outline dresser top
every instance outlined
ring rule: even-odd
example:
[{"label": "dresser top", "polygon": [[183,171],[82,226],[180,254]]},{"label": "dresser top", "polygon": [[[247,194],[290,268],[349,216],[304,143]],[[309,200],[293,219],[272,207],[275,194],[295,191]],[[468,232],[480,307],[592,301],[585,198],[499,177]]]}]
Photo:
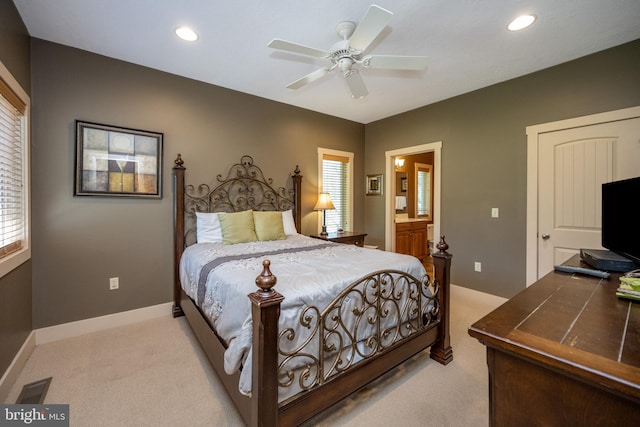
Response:
[{"label": "dresser top", "polygon": [[[610,279],[602,279],[590,276],[553,271],[471,326],[468,333],[486,345],[530,358],[553,368],[615,389],[620,392],[640,398],[640,303],[617,298],[616,293],[620,275],[612,273]],[[588,267],[576,256],[565,264]]]}]

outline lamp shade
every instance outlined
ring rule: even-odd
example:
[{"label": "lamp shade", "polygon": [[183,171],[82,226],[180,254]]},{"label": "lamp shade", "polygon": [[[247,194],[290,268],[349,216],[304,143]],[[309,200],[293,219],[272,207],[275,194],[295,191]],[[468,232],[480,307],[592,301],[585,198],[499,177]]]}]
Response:
[{"label": "lamp shade", "polygon": [[332,202],[329,193],[320,193],[316,205],[314,206],[314,210],[331,210],[335,209],[335,207]]}]

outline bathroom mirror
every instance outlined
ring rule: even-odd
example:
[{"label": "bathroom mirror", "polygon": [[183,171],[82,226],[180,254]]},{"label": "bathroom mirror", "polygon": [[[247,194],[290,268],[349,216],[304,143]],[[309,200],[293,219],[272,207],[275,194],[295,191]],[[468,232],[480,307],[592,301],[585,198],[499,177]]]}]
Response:
[{"label": "bathroom mirror", "polygon": [[408,181],[406,172],[400,172],[396,171],[395,198],[395,207],[396,213],[407,213],[407,195]]}]

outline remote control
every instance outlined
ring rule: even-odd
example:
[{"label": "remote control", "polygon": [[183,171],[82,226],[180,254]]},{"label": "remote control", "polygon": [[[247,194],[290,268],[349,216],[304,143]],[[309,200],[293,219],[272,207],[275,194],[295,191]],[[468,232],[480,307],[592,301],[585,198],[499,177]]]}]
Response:
[{"label": "remote control", "polygon": [[604,271],[572,266],[561,265],[557,265],[553,267],[555,270],[570,273],[578,273],[602,278],[607,279],[610,277],[610,273]]}]

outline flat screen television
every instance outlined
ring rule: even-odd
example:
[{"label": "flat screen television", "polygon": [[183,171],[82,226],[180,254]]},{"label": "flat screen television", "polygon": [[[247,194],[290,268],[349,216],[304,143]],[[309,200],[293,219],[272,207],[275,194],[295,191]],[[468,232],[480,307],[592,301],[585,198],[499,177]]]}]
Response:
[{"label": "flat screen television", "polygon": [[637,264],[640,264],[640,211],[637,207],[640,200],[640,177],[602,184],[602,247],[632,260]]}]

